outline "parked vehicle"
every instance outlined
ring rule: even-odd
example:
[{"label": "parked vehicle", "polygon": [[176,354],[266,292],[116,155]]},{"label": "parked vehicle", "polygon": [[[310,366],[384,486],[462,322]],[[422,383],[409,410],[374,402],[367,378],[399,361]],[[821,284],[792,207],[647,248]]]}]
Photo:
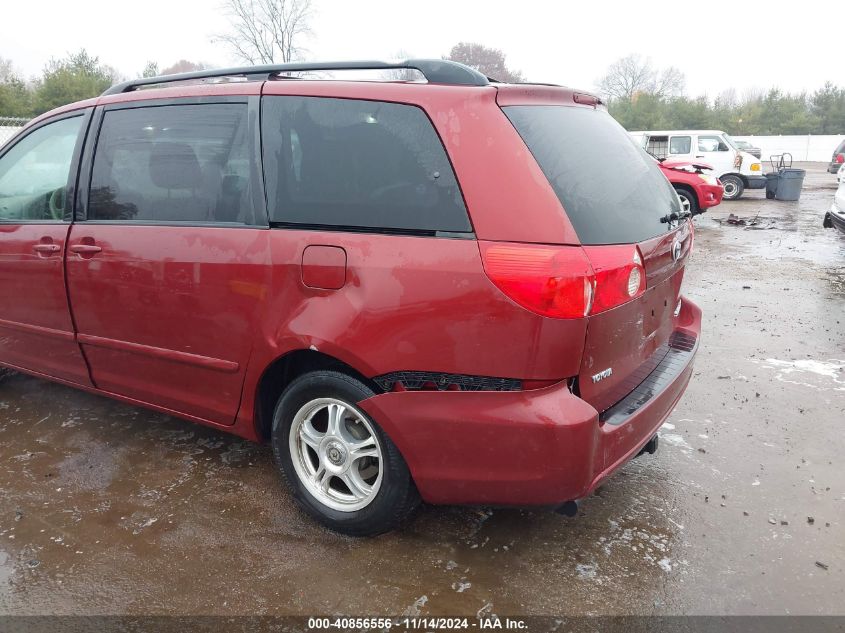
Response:
[{"label": "parked vehicle", "polygon": [[831,208],[825,215],[823,226],[827,228],[836,228],[845,234],[845,163],[839,169],[837,175],[839,185],[834,197],[834,200]]},{"label": "parked vehicle", "polygon": [[845,140],[843,140],[834,151],[828,169],[829,173],[836,174],[845,162]]},{"label": "parked vehicle", "polygon": [[[331,528],[352,535],[372,534],[395,528],[419,503],[542,506],[567,512],[632,457],[657,449],[657,431],[686,389],[698,345],[702,313],[680,290],[694,235],[675,194],[650,157],[631,142],[597,97],[561,87],[499,84],[453,61],[419,60],[397,63],[292,64],[208,71],[132,81],[109,89],[102,97],[70,105],[40,116],[0,150],[0,296],[15,300],[0,302],[0,365],[271,444],[277,462],[301,508]],[[280,79],[294,71],[412,69],[421,71],[429,83]],[[616,159],[613,188],[603,172],[609,155]]]},{"label": "parked vehicle", "polygon": [[686,161],[677,161],[665,159],[658,161],[662,171],[674,188],[680,200],[683,211],[693,216],[704,212],[709,208],[716,206],[721,202],[723,195],[723,188],[721,183],[712,173],[712,166],[704,163],[693,163]]},{"label": "parked vehicle", "polygon": [[758,189],[765,188],[766,180],[762,170],[762,164],[758,158],[737,148],[730,136],[719,130],[681,130],[677,131],[656,131],[632,132],[631,136],[640,142],[647,151],[656,157],[690,161],[703,160],[714,167],[714,174],[722,183],[724,190],[724,199],[733,200],[740,198],[745,189]]},{"label": "parked vehicle", "polygon": [[749,154],[761,160],[762,152],[761,148],[759,148],[746,141],[732,138],[733,143],[736,147],[738,149]]}]

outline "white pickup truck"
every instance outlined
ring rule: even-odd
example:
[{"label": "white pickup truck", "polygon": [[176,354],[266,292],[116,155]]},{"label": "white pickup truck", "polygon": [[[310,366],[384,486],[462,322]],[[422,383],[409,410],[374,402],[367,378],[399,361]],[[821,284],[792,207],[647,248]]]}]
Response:
[{"label": "white pickup truck", "polygon": [[644,131],[630,132],[631,136],[647,151],[658,159],[667,158],[705,162],[713,167],[713,173],[721,180],[724,190],[724,199],[730,200],[737,199],[742,195],[745,189],[760,189],[765,187],[766,179],[763,173],[760,159],[737,148],[730,136],[723,131],[715,130],[674,130],[670,131]]}]

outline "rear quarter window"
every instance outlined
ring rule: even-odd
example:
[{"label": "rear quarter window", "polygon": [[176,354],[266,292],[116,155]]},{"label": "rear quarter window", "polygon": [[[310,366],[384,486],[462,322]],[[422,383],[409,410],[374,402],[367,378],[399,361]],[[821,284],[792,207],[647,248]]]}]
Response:
[{"label": "rear quarter window", "polygon": [[271,222],[341,229],[434,233],[441,232],[468,232],[472,230],[456,178],[443,146],[426,114],[416,106],[375,101],[308,97],[268,96],[262,100],[262,134],[265,176]]},{"label": "rear quarter window", "polygon": [[507,106],[503,110],[525,142],[554,190],[583,244],[609,244],[641,242],[668,231],[670,226],[664,219],[668,214],[680,212],[680,206],[674,190],[660,171],[658,163],[633,141],[627,133],[606,111],[582,107],[533,105],[529,106]]}]

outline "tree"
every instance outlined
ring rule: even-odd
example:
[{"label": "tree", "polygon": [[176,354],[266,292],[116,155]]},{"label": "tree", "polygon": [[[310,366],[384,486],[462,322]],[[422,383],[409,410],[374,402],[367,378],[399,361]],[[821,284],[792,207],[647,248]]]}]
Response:
[{"label": "tree", "polygon": [[226,0],[225,6],[231,22],[231,32],[218,35],[213,39],[228,45],[238,58],[250,64],[268,64],[281,62],[285,63],[300,59],[305,51],[301,42],[311,34],[310,25],[312,14],[311,0]]},{"label": "tree", "polygon": [[677,97],[683,94],[685,87],[685,76],[681,71],[674,67],[670,66],[657,73],[651,91],[651,93],[661,97]]},{"label": "tree", "polygon": [[11,61],[0,58],[0,117],[29,117],[32,113],[32,101],[30,92],[24,82],[15,71]]},{"label": "tree", "polygon": [[18,79],[14,79],[9,81],[0,83],[0,117],[18,117],[25,118],[33,115],[32,96],[24,83]]},{"label": "tree", "polygon": [[462,63],[477,70],[486,76],[499,81],[510,83],[519,83],[525,80],[522,72],[512,70],[507,67],[504,53],[500,49],[489,48],[477,43],[461,42],[453,47],[446,59]]},{"label": "tree", "polygon": [[627,130],[644,130],[665,129],[668,125],[666,109],[668,109],[666,102],[654,95],[644,93],[634,100],[618,99],[611,99],[608,105],[611,115],[617,119]]},{"label": "tree", "polygon": [[669,67],[661,71],[656,70],[649,59],[642,59],[638,54],[631,54],[616,61],[609,67],[606,75],[598,81],[599,91],[611,99],[619,99],[631,101],[639,94],[648,94],[663,98],[679,96],[683,93],[685,85],[684,75],[677,69],[673,67]]},{"label": "tree", "polygon": [[1,57],[0,58],[0,84],[5,84],[17,78],[17,75],[14,69],[12,62]]},{"label": "tree", "polygon": [[834,86],[831,82],[827,82],[822,89],[816,91],[811,98],[811,110],[817,122],[817,132],[821,134],[840,134],[845,133],[845,89]]},{"label": "tree", "polygon": [[43,112],[65,104],[98,96],[119,79],[118,73],[112,68],[99,62],[99,58],[90,56],[84,49],[61,60],[52,60],[45,69],[44,74],[35,92],[35,103],[37,112]]},{"label": "tree", "polygon": [[713,112],[706,97],[702,96],[694,99],[686,97],[677,97],[669,100],[665,109],[665,114],[669,129],[707,129],[713,127]]},{"label": "tree", "polygon": [[149,60],[145,66],[141,74],[142,77],[147,78],[155,77],[161,74],[157,63]]},{"label": "tree", "polygon": [[209,67],[208,65],[202,62],[193,62],[183,59],[161,70],[161,75],[168,75],[203,70]]}]

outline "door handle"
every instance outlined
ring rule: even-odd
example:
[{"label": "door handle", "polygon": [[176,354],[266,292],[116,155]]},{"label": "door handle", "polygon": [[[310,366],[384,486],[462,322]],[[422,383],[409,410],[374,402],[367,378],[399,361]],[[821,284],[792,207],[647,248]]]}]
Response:
[{"label": "door handle", "polygon": [[704,156],[702,155],[696,155],[696,158],[704,158]]},{"label": "door handle", "polygon": [[84,255],[93,255],[102,251],[101,247],[91,244],[78,244],[70,246],[69,250],[72,252],[81,256]]},{"label": "door handle", "polygon": [[33,246],[34,251],[39,253],[50,254],[58,253],[61,249],[60,245],[53,244],[49,244],[41,243]]}]

